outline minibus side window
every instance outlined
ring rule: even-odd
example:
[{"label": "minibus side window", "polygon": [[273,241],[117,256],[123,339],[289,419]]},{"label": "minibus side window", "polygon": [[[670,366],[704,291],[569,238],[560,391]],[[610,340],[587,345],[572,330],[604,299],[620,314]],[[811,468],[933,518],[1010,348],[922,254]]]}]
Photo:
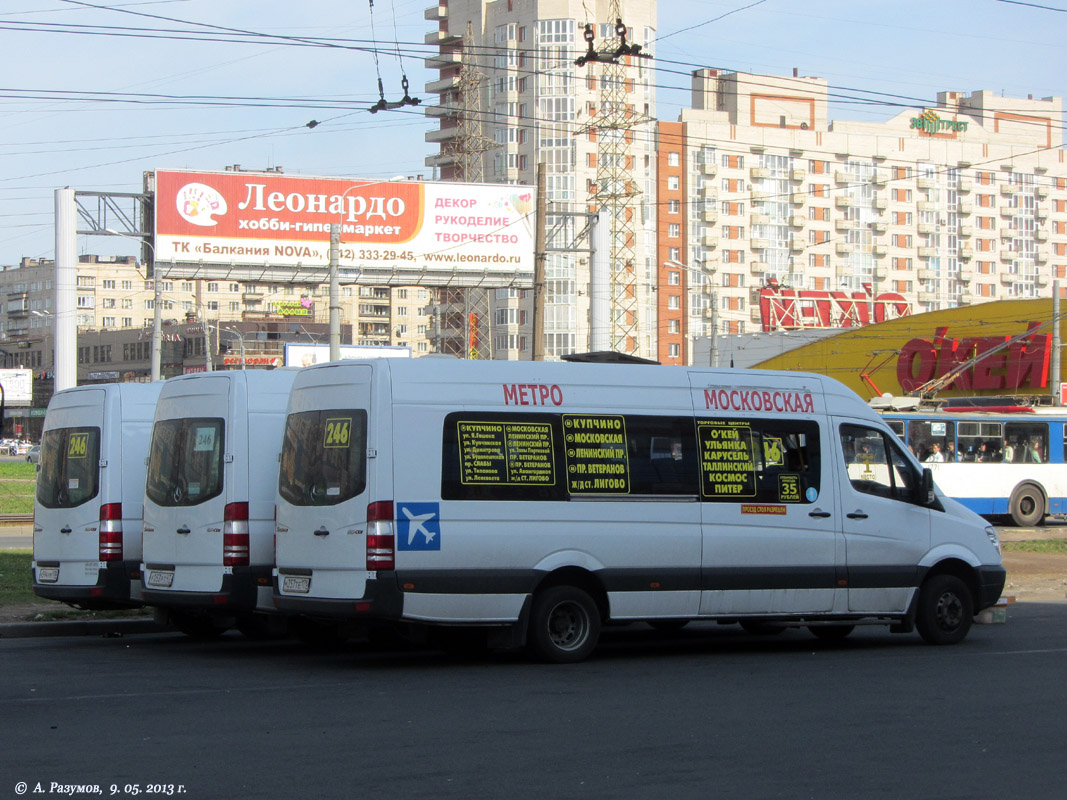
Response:
[{"label": "minibus side window", "polygon": [[560,450],[563,439],[560,414],[553,414],[462,411],[446,415],[443,425],[441,494],[445,500],[493,500],[546,501],[567,499],[567,479]]},{"label": "minibus side window", "polygon": [[696,424],[698,449],[700,454],[701,498],[705,502],[811,503],[816,501],[820,492],[821,461],[818,424],[806,421],[756,419],[697,419]]},{"label": "minibus side window", "polygon": [[366,487],[367,411],[360,409],[335,409],[292,413],[287,417],[283,439],[279,475],[279,494],[286,501],[297,506],[325,506],[338,504],[362,494]]},{"label": "minibus side window", "polygon": [[42,437],[40,468],[36,486],[37,501],[47,508],[71,508],[81,505],[96,496],[98,492],[100,429],[95,427],[49,429]]}]

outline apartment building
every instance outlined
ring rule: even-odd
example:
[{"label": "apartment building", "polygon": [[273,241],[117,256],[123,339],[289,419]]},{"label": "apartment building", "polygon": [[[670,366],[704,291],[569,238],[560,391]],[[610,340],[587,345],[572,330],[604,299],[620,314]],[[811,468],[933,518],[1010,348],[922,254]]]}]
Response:
[{"label": "apartment building", "polygon": [[[424,38],[440,51],[425,61],[428,68],[439,70],[439,78],[426,84],[426,92],[440,96],[437,104],[427,105],[426,114],[439,120],[439,127],[426,133],[427,142],[439,145],[440,151],[425,160],[445,180],[462,180],[466,169],[488,182],[534,184],[538,162],[546,164],[548,253],[546,266],[544,352],[547,359],[590,348],[588,214],[605,205],[592,200],[603,177],[605,137],[619,137],[619,146],[611,157],[624,164],[629,175],[629,205],[618,212],[628,228],[626,257],[617,256],[613,274],[627,278],[614,287],[620,296],[613,299],[613,321],[629,326],[621,348],[646,356],[655,352],[657,319],[653,289],[656,277],[655,245],[654,74],[650,61],[624,55],[619,77],[606,82],[610,67],[596,62],[579,67],[574,61],[589,51],[584,28],[590,23],[596,47],[620,44],[609,0],[442,0],[424,13],[436,27]],[[532,346],[533,293],[514,288],[490,293],[490,330],[480,332],[493,338],[493,359],[530,359]],[[620,5],[627,43],[648,44],[655,39],[656,3],[649,0],[623,0]],[[626,99],[609,109],[604,97],[615,86]],[[626,129],[612,128],[611,118],[627,118]],[[600,185],[601,193],[615,191]]]},{"label": "apartment building", "polygon": [[692,108],[683,110],[678,121],[658,124],[658,359],[666,363],[691,364],[693,337],[808,327],[848,327],[898,316],[1004,299],[1050,296],[1051,279],[1067,275],[1067,166],[1061,146],[1062,99],[1006,98],[989,91],[941,92],[929,107],[905,110],[885,122],[829,121],[829,84],[820,78],[727,73],[708,69],[693,73]]}]

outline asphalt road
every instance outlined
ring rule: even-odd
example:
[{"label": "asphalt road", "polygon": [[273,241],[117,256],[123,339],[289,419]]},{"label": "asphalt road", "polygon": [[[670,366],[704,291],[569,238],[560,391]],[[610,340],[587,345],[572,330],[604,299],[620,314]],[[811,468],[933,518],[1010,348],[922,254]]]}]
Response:
[{"label": "asphalt road", "polygon": [[1064,659],[1067,655],[1067,605],[1018,604],[1005,625],[976,626],[963,645],[939,648],[923,645],[916,635],[890,635],[885,628],[861,629],[841,645],[826,645],[800,630],[775,637],[750,637],[735,626],[695,625],[666,638],[639,624],[609,632],[593,659],[574,667],[533,664],[516,655],[461,656],[353,645],[330,652],[315,651],[295,642],[253,643],[235,634],[205,645],[171,633],[109,638],[0,639],[0,797],[14,796],[19,781],[48,790],[52,783],[99,785],[104,795],[132,796],[132,787],[173,784],[190,798],[656,798],[969,798],[1063,798],[1067,784],[1063,774]]}]

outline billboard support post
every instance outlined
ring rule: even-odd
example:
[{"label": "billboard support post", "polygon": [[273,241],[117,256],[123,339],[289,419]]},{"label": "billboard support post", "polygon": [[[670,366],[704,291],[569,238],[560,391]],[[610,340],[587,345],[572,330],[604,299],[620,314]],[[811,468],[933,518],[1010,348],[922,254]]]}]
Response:
[{"label": "billboard support post", "polygon": [[329,333],[330,361],[340,361],[340,346],[341,342],[340,325],[339,268],[339,249],[341,229],[341,225],[335,223],[330,225],[329,266]]},{"label": "billboard support post", "polygon": [[77,260],[76,247],[76,215],[75,190],[69,187],[55,190],[55,286],[55,370],[54,387],[55,391],[77,386],[76,354],[77,350],[76,289]]}]

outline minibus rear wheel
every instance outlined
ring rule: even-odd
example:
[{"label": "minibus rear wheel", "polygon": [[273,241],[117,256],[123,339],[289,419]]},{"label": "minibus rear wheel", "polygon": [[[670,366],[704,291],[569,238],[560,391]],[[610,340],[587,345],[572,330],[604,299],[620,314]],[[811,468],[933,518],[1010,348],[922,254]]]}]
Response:
[{"label": "minibus rear wheel", "polygon": [[584,591],[576,587],[563,585],[545,588],[535,595],[531,609],[528,642],[529,649],[538,657],[552,663],[576,663],[588,657],[596,647],[601,627],[600,613],[594,600]]},{"label": "minibus rear wheel", "polygon": [[972,594],[964,581],[952,574],[936,574],[927,579],[921,588],[915,626],[923,640],[930,644],[941,645],[958,643],[964,639],[969,631],[974,617]]}]

